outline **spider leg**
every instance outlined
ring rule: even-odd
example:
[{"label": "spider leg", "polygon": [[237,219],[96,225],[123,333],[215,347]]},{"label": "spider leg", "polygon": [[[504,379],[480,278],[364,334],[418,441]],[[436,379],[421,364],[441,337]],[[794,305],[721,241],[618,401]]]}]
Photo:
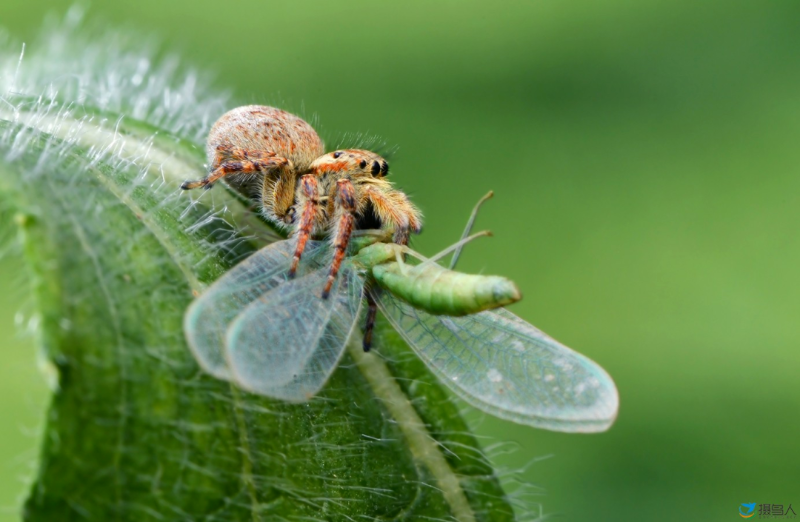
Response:
[{"label": "spider leg", "polygon": [[[265,208],[279,218],[291,223],[293,217],[290,213],[295,202],[295,195],[297,183],[297,176],[293,168],[288,165],[282,167],[275,183],[270,185],[265,183],[263,188],[262,199]],[[268,196],[268,191],[271,191],[271,197]]]},{"label": "spider leg", "polygon": [[420,213],[410,202],[402,192],[393,189],[388,185],[381,188],[375,185],[367,186],[364,191],[371,203],[382,224],[386,226],[392,225],[394,229],[393,242],[403,245],[408,243],[410,232],[418,233],[422,226]]},{"label": "spider leg", "polygon": [[217,181],[223,177],[234,174],[253,174],[273,169],[286,167],[290,161],[271,152],[246,150],[236,147],[229,147],[219,146],[217,151],[212,172],[206,178],[196,181],[185,181],[180,187],[185,190],[201,187],[210,188]]},{"label": "spider leg", "polygon": [[272,158],[278,157],[276,153],[266,150],[247,149],[230,145],[219,145],[216,147],[215,164],[221,163],[222,161],[231,159],[236,160],[244,159],[256,161],[263,161]]},{"label": "spider leg", "polygon": [[300,190],[298,194],[298,203],[301,209],[299,222],[296,228],[298,239],[289,273],[289,277],[294,277],[299,262],[313,228],[319,203],[317,178],[313,175],[303,175],[300,180]]},{"label": "spider leg", "polygon": [[322,294],[323,299],[327,298],[345,255],[355,224],[356,198],[355,189],[352,184],[348,179],[341,179],[337,181],[337,190],[335,202],[336,212],[339,216],[334,230],[333,241],[334,256],[329,271],[327,281]]},{"label": "spider leg", "polygon": [[363,341],[363,348],[364,352],[369,352],[371,348],[375,321],[377,310],[377,304],[372,295],[371,291],[365,288],[364,291],[368,307],[366,317]]}]

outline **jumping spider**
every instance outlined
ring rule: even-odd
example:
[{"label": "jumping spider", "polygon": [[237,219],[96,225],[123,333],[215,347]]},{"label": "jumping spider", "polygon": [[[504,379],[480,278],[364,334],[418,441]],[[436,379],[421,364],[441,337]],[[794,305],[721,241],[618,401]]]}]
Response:
[{"label": "jumping spider", "polygon": [[421,213],[408,199],[404,193],[396,189],[385,179],[389,166],[385,159],[370,151],[358,149],[339,150],[325,154],[323,142],[312,127],[299,117],[273,107],[252,105],[236,108],[226,113],[214,124],[208,136],[206,149],[210,167],[210,174],[204,180],[183,182],[182,189],[209,188],[221,178],[247,197],[259,199],[264,216],[279,226],[289,228],[297,243],[289,275],[294,275],[309,237],[330,234],[334,254],[322,298],[327,297],[343,260],[352,232],[359,228],[378,228],[393,232],[393,242],[406,245],[410,232],[419,233],[421,226]]}]

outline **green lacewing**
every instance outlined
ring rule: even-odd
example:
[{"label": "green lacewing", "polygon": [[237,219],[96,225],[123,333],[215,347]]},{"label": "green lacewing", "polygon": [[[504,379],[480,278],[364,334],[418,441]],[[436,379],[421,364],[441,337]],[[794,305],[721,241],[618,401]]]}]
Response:
[{"label": "green lacewing", "polygon": [[[337,365],[351,336],[363,317],[365,296],[372,300],[418,356],[445,385],[471,405],[497,417],[540,428],[571,432],[605,431],[614,421],[618,408],[618,394],[612,379],[599,365],[560,343],[500,306],[520,298],[514,284],[495,276],[468,276],[437,265],[435,257],[412,266],[404,261],[402,254],[418,255],[400,246],[378,242],[353,246],[327,299],[321,296],[330,249],[326,242],[311,242],[295,279],[287,278],[294,250],[291,240],[266,246],[233,268],[207,289],[187,310],[183,327],[191,350],[205,371],[257,394],[291,402],[307,402],[320,391]],[[453,246],[459,249],[470,237]]]}]

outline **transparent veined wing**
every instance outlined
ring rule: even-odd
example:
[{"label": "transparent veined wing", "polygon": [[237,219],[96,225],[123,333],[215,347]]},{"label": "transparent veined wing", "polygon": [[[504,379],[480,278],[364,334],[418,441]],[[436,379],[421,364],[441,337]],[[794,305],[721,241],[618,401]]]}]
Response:
[{"label": "transparent veined wing", "polygon": [[606,430],[614,421],[618,408],[618,394],[612,379],[599,365],[563,345],[505,309],[498,309],[461,317],[435,316],[414,308],[386,292],[374,292],[379,306],[394,327],[435,374],[459,396],[472,405],[492,415],[523,424],[551,430],[570,432],[594,432]]},{"label": "transparent veined wing", "polygon": [[233,375],[233,381],[246,390],[291,402],[305,402],[320,390],[336,367],[359,317],[363,300],[364,276],[351,265],[345,265],[340,271],[328,299],[322,299],[321,294],[327,275],[327,270],[321,269],[299,278],[282,283],[250,303],[229,326],[226,339],[228,365]]},{"label": "transparent veined wing", "polygon": [[[206,372],[218,378],[228,380],[232,378],[225,359],[225,337],[228,326],[250,303],[266,292],[286,282],[295,246],[289,241],[279,241],[259,250],[227,272],[207,289],[190,305],[184,317],[184,330],[190,349],[201,366]],[[312,270],[318,267],[325,250],[322,242],[310,242],[306,250],[301,270]]]}]

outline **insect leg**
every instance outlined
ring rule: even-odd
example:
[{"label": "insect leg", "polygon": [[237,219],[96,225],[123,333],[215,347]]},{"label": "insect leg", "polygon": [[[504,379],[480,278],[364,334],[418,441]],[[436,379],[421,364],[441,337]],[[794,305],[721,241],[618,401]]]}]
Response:
[{"label": "insect leg", "polygon": [[405,245],[396,245],[395,256],[395,260],[400,268],[402,274],[407,274],[407,265],[404,259],[405,255],[409,255],[422,261],[417,267],[423,267],[429,265],[435,265],[437,261],[444,257],[453,251],[462,248],[466,244],[480,237],[492,235],[491,231],[486,230],[472,235],[462,239],[431,258],[427,258],[413,250],[409,247]]},{"label": "insect leg", "polygon": [[423,262],[418,266],[422,266],[435,263],[442,258],[454,250],[460,249],[466,244],[479,237],[488,236],[492,236],[491,231],[485,231],[479,232],[463,239],[452,245],[441,252]]},{"label": "insect leg", "polygon": [[405,254],[409,254],[422,260],[426,260],[426,258],[418,255],[414,252],[409,249],[404,245],[399,245],[408,250],[399,249],[395,250],[395,260],[399,267],[403,275],[407,275],[407,266],[405,262]]},{"label": "insect leg", "polygon": [[322,294],[322,298],[327,298],[345,255],[354,226],[355,222],[356,200],[355,190],[351,182],[347,179],[341,179],[337,181],[337,191],[335,203],[336,213],[340,215],[336,224],[333,243],[334,255],[330,268],[328,278]]},{"label": "insect leg", "polygon": [[[468,237],[471,232],[479,210],[484,202],[493,197],[493,191],[490,191],[480,199],[473,209],[465,229],[461,237],[462,241]],[[459,258],[464,245],[462,243],[456,250],[453,255],[449,268],[449,269],[453,271]]]},{"label": "insect leg", "polygon": [[319,203],[317,179],[314,175],[304,175],[300,180],[300,190],[298,195],[299,205],[301,208],[300,218],[296,229],[298,237],[298,239],[289,273],[289,277],[294,277],[299,262],[313,228],[316,215]]},{"label": "insect leg", "polygon": [[377,303],[372,295],[372,291],[364,287],[364,294],[368,305],[363,341],[363,349],[365,353],[371,350],[373,333],[377,310]]}]

